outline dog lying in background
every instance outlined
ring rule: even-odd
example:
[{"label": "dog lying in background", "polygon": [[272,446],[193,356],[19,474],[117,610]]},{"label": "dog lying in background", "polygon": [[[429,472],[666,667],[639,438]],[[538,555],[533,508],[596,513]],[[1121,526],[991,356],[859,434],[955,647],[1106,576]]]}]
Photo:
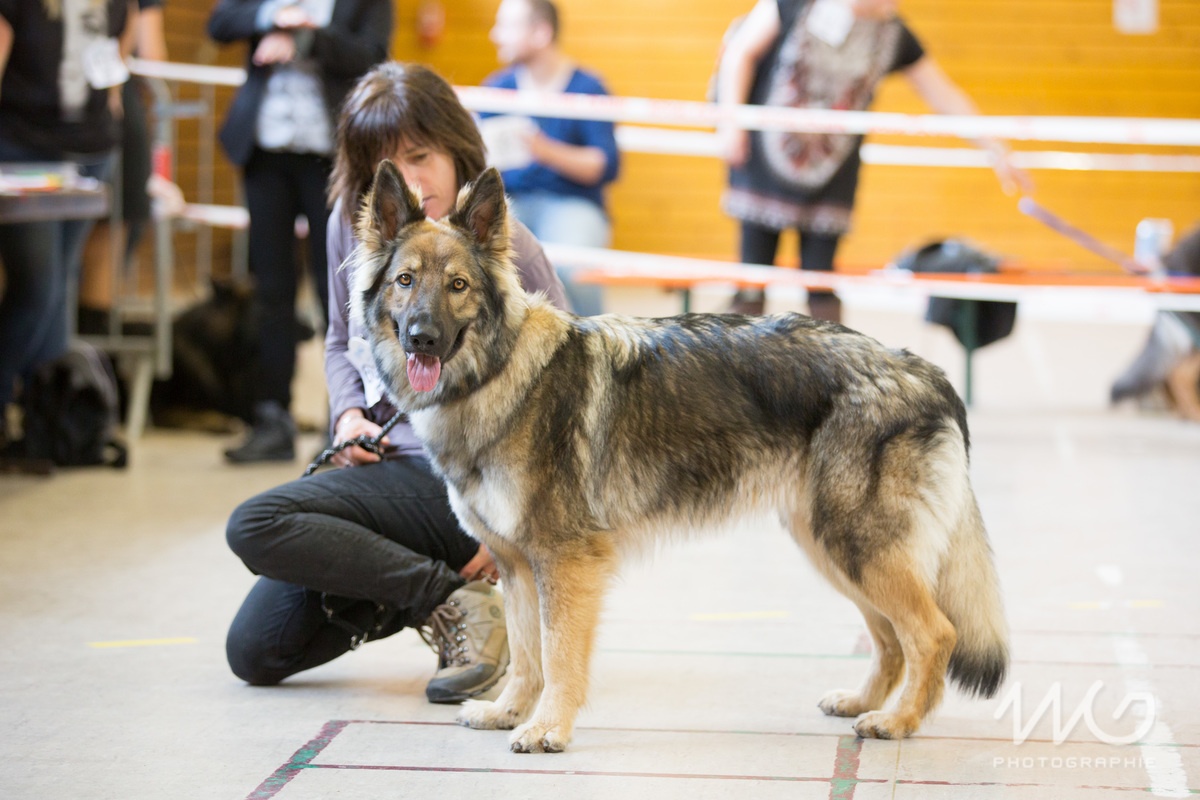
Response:
[{"label": "dog lying in background", "polygon": [[[1161,388],[1180,415],[1192,421],[1200,421],[1200,312],[1175,312],[1159,311],[1146,344],[1134,360],[1116,380],[1111,388],[1111,401],[1115,404],[1124,400],[1144,398]],[[1170,275],[1200,276],[1200,225],[1183,237],[1162,257],[1160,266]]]},{"label": "dog lying in background", "polygon": [[[922,359],[842,327],[790,313],[761,318],[692,314],[652,321],[612,315],[580,319],[524,292],[509,256],[508,213],[499,173],[490,169],[460,193],[455,210],[445,221],[429,220],[394,166],[384,161],[358,217],[351,311],[366,323],[376,363],[398,408],[405,411],[449,489],[452,506],[464,528],[494,552],[504,582],[512,659],[509,681],[495,702],[469,701],[458,718],[469,727],[510,729],[514,752],[562,751],[587,693],[589,661],[603,595],[622,557],[672,533],[689,533],[746,515],[772,511],[826,577],[861,609],[875,646],[872,665],[861,689],[828,693],[818,704],[826,714],[859,718],[854,727],[862,737],[897,738],[911,735],[942,697],[946,674],[967,692],[991,697],[1003,681],[1008,662],[1007,632],[992,555],[968,476],[968,437],[965,409],[942,372]],[[904,683],[892,707],[884,702]]]},{"label": "dog lying in background", "polygon": [[1181,416],[1192,421],[1200,421],[1200,313],[1159,311],[1148,339],[1134,360],[1114,383],[1111,390],[1111,400],[1115,404],[1124,400],[1145,397],[1160,389],[1164,390],[1170,402]]}]

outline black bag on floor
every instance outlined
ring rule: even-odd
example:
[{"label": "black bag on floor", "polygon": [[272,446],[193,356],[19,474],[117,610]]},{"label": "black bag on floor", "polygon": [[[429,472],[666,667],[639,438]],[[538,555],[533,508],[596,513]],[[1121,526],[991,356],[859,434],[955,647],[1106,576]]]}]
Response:
[{"label": "black bag on floor", "polygon": [[115,439],[118,415],[118,391],[115,373],[108,357],[88,344],[76,341],[64,355],[37,368],[25,387],[23,397],[24,419],[24,452],[27,457],[48,459],[61,466],[105,465],[124,468],[127,463],[127,448]]},{"label": "black bag on floor", "polygon": [[[966,300],[953,298],[931,297],[926,314],[927,321],[950,328],[961,344],[982,347],[1000,340],[1010,335],[1014,327],[1017,309],[1016,302]],[[896,268],[919,273],[970,273],[981,274],[998,272],[999,259],[959,240],[949,239],[932,242],[901,256],[895,263]],[[964,329],[969,316],[967,310],[975,311],[973,330]],[[973,310],[966,304],[974,304]]]}]

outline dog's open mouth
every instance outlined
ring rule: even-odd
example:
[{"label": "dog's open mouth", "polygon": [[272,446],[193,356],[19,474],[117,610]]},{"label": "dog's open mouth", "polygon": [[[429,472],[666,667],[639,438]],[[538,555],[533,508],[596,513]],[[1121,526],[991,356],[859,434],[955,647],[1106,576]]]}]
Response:
[{"label": "dog's open mouth", "polygon": [[[406,353],[406,369],[408,379],[413,390],[419,392],[428,392],[433,390],[436,386],[440,376],[443,359],[433,355],[410,353]],[[459,332],[450,350],[445,356],[445,360],[451,358],[462,346],[466,331],[468,326],[464,326]]]}]

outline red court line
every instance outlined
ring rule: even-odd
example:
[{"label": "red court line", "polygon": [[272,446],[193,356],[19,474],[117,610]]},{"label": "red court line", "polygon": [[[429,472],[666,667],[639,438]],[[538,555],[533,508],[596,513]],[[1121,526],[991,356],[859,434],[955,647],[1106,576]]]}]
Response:
[{"label": "red court line", "polygon": [[[1133,787],[1086,785],[1070,787],[1061,787],[1029,782],[962,782],[927,780],[910,780],[898,779],[894,782],[898,785],[927,786],[967,787],[989,787],[994,786],[1008,788],[1032,788],[1094,790],[1122,791],[1148,793],[1154,792],[1153,788],[1145,787]],[[1188,790],[1194,794],[1197,790]]]},{"label": "red court line", "polygon": [[[381,765],[306,764],[303,769],[318,769],[448,773],[460,773],[464,774],[481,773],[493,774],[604,777],[614,777],[658,779],[724,780],[738,781],[808,782],[828,783],[831,779],[827,777],[805,776],[738,775],[692,773],[657,773],[585,770],[516,769],[481,767],[449,767]],[[860,779],[864,783],[888,783],[887,779]]]},{"label": "red court line", "polygon": [[[817,732],[772,731],[754,731],[721,729],[671,728],[657,728],[639,727],[635,728],[604,726],[589,726],[578,730],[617,732],[633,732],[697,734],[742,735],[808,737],[828,737],[836,734]],[[449,727],[461,727],[457,722],[391,720],[350,720],[349,723],[358,724],[403,725]]]}]

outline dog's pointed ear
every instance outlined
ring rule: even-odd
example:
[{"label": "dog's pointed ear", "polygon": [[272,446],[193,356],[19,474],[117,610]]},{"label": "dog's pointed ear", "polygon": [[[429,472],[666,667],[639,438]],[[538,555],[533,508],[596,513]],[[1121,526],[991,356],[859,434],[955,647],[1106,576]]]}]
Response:
[{"label": "dog's pointed ear", "polygon": [[507,204],[505,199],[503,182],[499,172],[494,168],[488,168],[473,182],[463,187],[458,196],[455,210],[449,219],[450,223],[468,232],[478,245],[499,252],[507,250],[508,246]]},{"label": "dog's pointed ear", "polygon": [[364,243],[369,249],[376,250],[396,238],[401,229],[411,223],[425,219],[420,200],[407,185],[394,163],[386,159],[378,165],[371,189],[364,201],[357,220],[356,231],[360,242]]}]

